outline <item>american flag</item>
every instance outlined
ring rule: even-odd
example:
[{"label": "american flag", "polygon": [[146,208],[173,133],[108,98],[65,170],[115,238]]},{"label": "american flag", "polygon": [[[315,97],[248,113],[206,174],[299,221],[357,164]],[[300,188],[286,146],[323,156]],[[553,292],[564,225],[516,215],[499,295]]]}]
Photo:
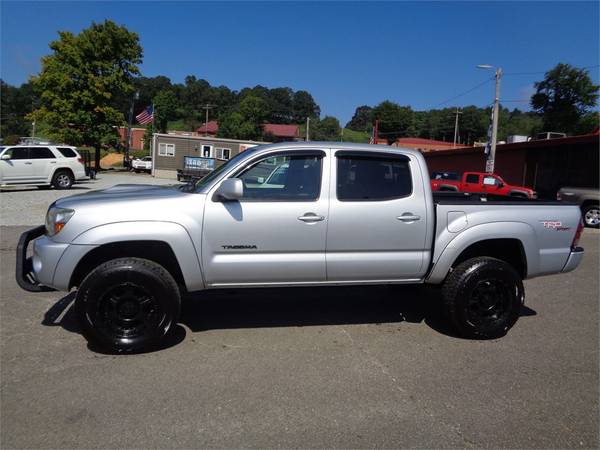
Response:
[{"label": "american flag", "polygon": [[154,117],[154,113],[153,106],[149,106],[139,114],[136,116],[136,120],[137,120],[139,124],[147,124],[153,122]]}]

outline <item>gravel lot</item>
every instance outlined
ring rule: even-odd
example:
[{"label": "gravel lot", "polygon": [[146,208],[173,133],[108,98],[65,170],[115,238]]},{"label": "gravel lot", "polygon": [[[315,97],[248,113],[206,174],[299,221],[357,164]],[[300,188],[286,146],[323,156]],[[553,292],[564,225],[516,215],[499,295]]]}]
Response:
[{"label": "gravel lot", "polygon": [[144,184],[165,185],[178,183],[174,180],[155,178],[147,174],[139,174],[124,172],[109,171],[98,174],[97,179],[76,183],[71,190],[57,190],[53,189],[43,190],[36,187],[15,187],[3,188],[0,194],[0,225],[7,226],[29,225],[33,226],[43,224],[46,212],[49,205],[56,200],[63,197],[87,192],[91,190],[104,189],[119,184]]},{"label": "gravel lot", "polygon": [[74,295],[55,292],[33,294],[18,289],[14,280],[14,250],[18,236],[26,227],[2,227],[0,250],[0,416],[0,448],[456,448],[599,448],[599,289],[598,272],[600,232],[586,230],[581,241],[587,252],[581,267],[574,273],[526,281],[526,304],[519,322],[504,339],[484,341],[457,339],[437,313],[438,294],[432,289],[375,287],[282,289],[209,292],[187,299],[175,337],[162,351],[126,356],[107,355],[86,347],[70,308]]}]

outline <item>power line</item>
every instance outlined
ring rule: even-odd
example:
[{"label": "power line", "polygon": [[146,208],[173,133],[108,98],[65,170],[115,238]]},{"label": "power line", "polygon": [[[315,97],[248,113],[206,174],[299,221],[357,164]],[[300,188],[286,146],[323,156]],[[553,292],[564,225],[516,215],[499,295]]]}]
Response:
[{"label": "power line", "polygon": [[443,105],[451,101],[470,93],[486,84],[491,81],[495,79],[495,77],[494,76],[487,79],[481,83],[477,85],[462,93],[448,99],[435,105],[436,107],[439,106]]}]

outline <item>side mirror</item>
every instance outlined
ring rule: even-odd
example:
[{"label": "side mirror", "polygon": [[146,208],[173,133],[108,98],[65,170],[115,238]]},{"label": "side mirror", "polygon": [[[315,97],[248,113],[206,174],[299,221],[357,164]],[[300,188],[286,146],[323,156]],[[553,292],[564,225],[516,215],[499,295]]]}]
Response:
[{"label": "side mirror", "polygon": [[504,185],[504,183],[503,182],[499,182],[498,184],[498,188],[502,188]]},{"label": "side mirror", "polygon": [[243,183],[241,179],[237,178],[230,178],[223,181],[216,191],[215,194],[216,198],[222,201],[233,201],[241,199],[243,196]]},{"label": "side mirror", "polygon": [[2,160],[9,160],[11,159],[11,155],[9,154],[3,154],[1,157]]}]

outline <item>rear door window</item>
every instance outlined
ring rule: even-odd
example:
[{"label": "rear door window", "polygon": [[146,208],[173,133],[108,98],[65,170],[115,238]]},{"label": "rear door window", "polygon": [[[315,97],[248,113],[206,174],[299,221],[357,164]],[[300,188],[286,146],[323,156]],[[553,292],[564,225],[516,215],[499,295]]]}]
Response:
[{"label": "rear door window", "polygon": [[370,156],[366,154],[360,155],[346,155],[342,152],[337,153],[337,198],[341,201],[379,201],[396,199],[409,196],[412,192],[412,181],[408,157],[401,155],[388,156],[384,155],[378,155]]},{"label": "rear door window", "polygon": [[58,150],[63,156],[68,158],[77,157],[77,155],[73,149],[66,147],[57,147]]},{"label": "rear door window", "polygon": [[49,148],[45,147],[31,147],[30,150],[30,159],[54,159],[55,157],[53,153]]}]

